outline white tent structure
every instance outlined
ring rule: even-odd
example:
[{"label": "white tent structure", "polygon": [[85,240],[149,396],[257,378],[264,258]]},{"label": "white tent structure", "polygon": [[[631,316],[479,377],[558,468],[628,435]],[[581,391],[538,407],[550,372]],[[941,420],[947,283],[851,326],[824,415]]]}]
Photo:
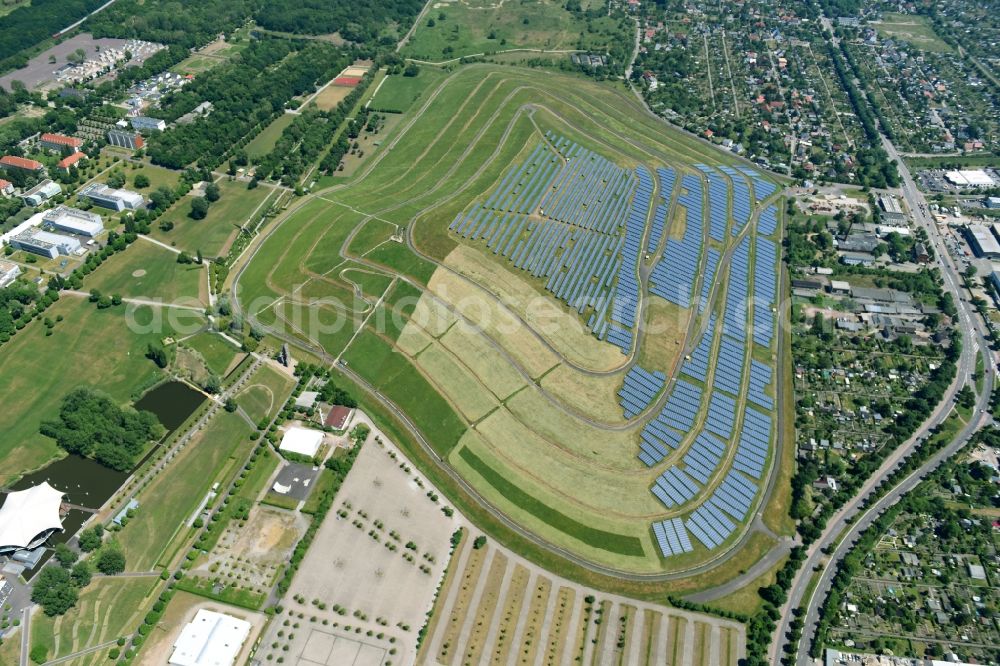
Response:
[{"label": "white tent structure", "polygon": [[224,614],[204,609],[199,609],[193,621],[186,625],[174,644],[174,650],[168,663],[173,666],[229,666],[233,665],[250,633],[252,626],[249,622]]},{"label": "white tent structure", "polygon": [[320,431],[293,426],[287,429],[282,439],[279,449],[310,457],[315,456],[323,441],[324,433]]},{"label": "white tent structure", "polygon": [[45,482],[28,489],[9,493],[0,509],[0,552],[37,547],[54,531],[61,530],[60,507],[64,493]]}]

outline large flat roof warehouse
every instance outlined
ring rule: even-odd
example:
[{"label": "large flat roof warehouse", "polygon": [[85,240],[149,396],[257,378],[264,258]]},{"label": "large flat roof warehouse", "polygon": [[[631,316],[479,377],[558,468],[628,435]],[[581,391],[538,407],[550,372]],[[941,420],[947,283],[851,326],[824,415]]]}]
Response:
[{"label": "large flat roof warehouse", "polygon": [[280,450],[287,451],[310,457],[315,456],[323,441],[324,433],[320,431],[293,426],[286,431],[279,446]]},{"label": "large flat roof warehouse", "polygon": [[27,548],[37,545],[47,537],[50,532],[62,529],[60,510],[63,493],[44,482],[28,489],[8,493],[0,510],[0,552]]},{"label": "large flat roof warehouse", "polygon": [[958,170],[946,172],[945,177],[950,183],[960,187],[991,187],[995,185],[993,178],[983,170]]},{"label": "large flat roof warehouse", "polygon": [[174,650],[168,663],[174,666],[229,666],[234,664],[244,643],[250,634],[251,626],[249,622],[224,614],[200,608],[193,620],[185,626],[174,645]]}]

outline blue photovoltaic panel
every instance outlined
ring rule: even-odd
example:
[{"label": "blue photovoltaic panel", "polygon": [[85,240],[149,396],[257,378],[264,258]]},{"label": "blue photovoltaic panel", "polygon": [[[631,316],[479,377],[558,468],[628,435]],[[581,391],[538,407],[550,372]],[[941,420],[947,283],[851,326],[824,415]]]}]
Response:
[{"label": "blue photovoltaic panel", "polygon": [[740,167],[740,171],[750,177],[753,183],[755,198],[759,202],[771,196],[776,190],[776,186],[769,181],[765,180],[759,172],[748,167]]},{"label": "blue photovoltaic panel", "polygon": [[756,241],[756,258],[754,266],[753,287],[753,336],[755,343],[769,348],[774,335],[775,321],[774,308],[776,304],[777,281],[778,279],[777,252],[775,243],[763,237],[758,235]]},{"label": "blue photovoltaic panel", "polygon": [[758,222],[758,229],[761,234],[769,236],[774,234],[777,227],[777,208],[772,204],[766,207],[760,214]]},{"label": "blue photovoltaic panel", "polygon": [[732,235],[737,235],[750,219],[753,207],[750,190],[744,176],[734,168],[724,166],[719,168],[729,176],[733,186],[732,205],[732,215],[734,223],[731,228]]},{"label": "blue photovoltaic panel", "polygon": [[704,173],[708,181],[708,190],[709,234],[712,239],[720,242],[724,240],[729,218],[728,210],[729,206],[729,180],[715,170],[703,164],[699,164],[695,167]]},{"label": "blue photovoltaic panel", "polygon": [[704,312],[708,304],[708,299],[714,283],[715,275],[720,257],[719,252],[713,248],[709,248],[706,253],[706,261],[703,273],[703,279],[700,299],[699,304],[699,313]]},{"label": "blue photovoltaic panel", "polygon": [[702,382],[706,381],[707,374],[709,363],[709,359],[714,338],[715,322],[716,321],[714,314],[710,319],[707,327],[696,347],[682,366],[681,371],[687,375]]},{"label": "blue photovoltaic panel", "polygon": [[683,189],[677,199],[677,203],[685,212],[685,230],[682,239],[668,239],[662,258],[655,265],[651,273],[651,292],[684,308],[690,307],[692,293],[697,276],[698,266],[702,251],[703,227],[703,216],[702,181],[696,176],[689,174],[682,176],[681,184]]},{"label": "blue photovoltaic panel", "polygon": [[545,281],[546,290],[582,314],[589,309],[588,326],[596,336],[619,346],[625,354],[631,350],[639,292],[637,275],[639,256],[653,189],[651,173],[641,167],[634,172],[549,131],[544,142],[535,146],[523,163],[511,165],[491,194],[454,219],[448,229],[464,239],[483,242],[496,255],[505,257],[515,267]]},{"label": "blue photovoltaic panel", "polygon": [[665,375],[660,371],[649,372],[635,364],[624,377],[622,389],[618,393],[625,417],[632,418],[649,406],[662,389],[666,379]]},{"label": "blue photovoltaic panel", "polygon": [[731,338],[727,336],[723,336],[717,357],[713,384],[714,388],[725,391],[735,396],[739,394],[742,380],[745,346]]}]

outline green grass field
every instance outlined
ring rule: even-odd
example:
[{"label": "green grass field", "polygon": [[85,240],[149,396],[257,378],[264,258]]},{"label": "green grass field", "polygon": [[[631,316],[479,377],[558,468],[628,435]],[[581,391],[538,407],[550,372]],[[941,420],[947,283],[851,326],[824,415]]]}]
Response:
[{"label": "green grass field", "polygon": [[187,530],[186,524],[233,456],[241,456],[248,451],[250,444],[248,437],[252,430],[244,420],[236,414],[220,411],[202,431],[191,441],[165,470],[156,476],[149,486],[138,495],[140,507],[118,535],[131,570],[140,571],[150,570],[157,565],[165,566],[169,564],[161,559],[170,545],[178,546],[177,535]]},{"label": "green grass field", "polygon": [[[616,38],[622,38],[613,19],[604,16],[588,20],[565,10],[565,3],[554,0],[516,0],[503,4],[482,0],[470,0],[466,2],[441,3],[440,7],[430,9],[425,20],[417,28],[411,40],[403,49],[403,54],[412,58],[435,61],[482,53],[492,53],[506,49],[527,48],[550,50],[577,49],[581,33],[584,37],[584,48],[606,51]],[[588,25],[593,28],[593,32],[588,32]]]},{"label": "green grass field", "polygon": [[413,104],[444,77],[444,73],[432,67],[423,67],[416,77],[408,77],[400,75],[389,76],[374,95],[371,105],[375,109],[392,112],[404,113],[410,110]]},{"label": "green grass field", "polygon": [[[0,458],[4,460],[3,483],[7,483],[23,473],[37,468],[61,454],[54,442],[38,433],[40,422],[55,416],[63,396],[79,385],[88,385],[107,393],[116,400],[126,403],[136,393],[153,385],[164,374],[144,356],[148,344],[174,333],[169,316],[162,317],[162,327],[153,324],[153,310],[145,306],[135,311],[135,322],[145,328],[129,327],[125,306],[100,310],[83,298],[66,295],[45,313],[54,320],[61,315],[64,319],[56,324],[52,336],[45,336],[41,322],[34,322],[0,349],[0,391],[5,397],[5,408],[0,411],[0,426],[5,434],[0,443]],[[185,315],[189,321],[203,322],[203,317],[192,312]]]},{"label": "green grass field", "polygon": [[189,264],[178,264],[176,253],[146,240],[138,240],[124,252],[114,256],[88,280],[87,288],[96,288],[107,294],[119,294],[127,298],[152,299],[167,303],[177,303],[189,306],[207,306],[206,267]]},{"label": "green grass field", "polygon": [[117,638],[133,630],[141,620],[153,598],[150,593],[159,581],[157,577],[144,578],[105,578],[93,580],[89,586],[81,591],[79,600],[75,607],[62,616],[48,617],[41,613],[35,615],[31,624],[31,645],[44,645],[48,647],[48,660],[83,650]]},{"label": "green grass field", "polygon": [[906,41],[924,50],[935,52],[946,52],[952,49],[936,34],[928,18],[920,15],[885,12],[880,23],[875,24],[877,30],[882,36]]},{"label": "green grass field", "polygon": [[403,409],[406,413],[426,435],[434,448],[442,455],[446,455],[457,443],[466,428],[452,408],[405,359],[381,338],[366,329],[361,332],[346,352],[345,359],[353,370],[360,374]]},{"label": "green grass field", "polygon": [[244,409],[255,422],[265,419],[271,419],[285,403],[295,384],[294,379],[270,366],[265,364],[252,376],[247,384],[236,397],[237,404]]},{"label": "green grass field", "polygon": [[527,511],[556,529],[572,536],[593,547],[607,550],[631,557],[641,557],[643,553],[642,544],[638,538],[616,534],[593,528],[578,521],[547,506],[525,492],[506,477],[498,473],[466,447],[462,448],[458,454],[462,459],[499,492],[515,505]]},{"label": "green grass field", "polygon": [[[212,204],[206,217],[200,221],[188,217],[191,207],[191,196],[181,197],[153,226],[152,237],[194,255],[199,249],[208,259],[224,254],[237,234],[240,226],[247,222],[253,213],[274,191],[262,186],[249,191],[244,183],[223,179],[218,182],[222,197]],[[158,226],[164,221],[171,221],[175,226],[169,231],[164,231]]]},{"label": "green grass field", "polygon": [[291,124],[295,117],[293,114],[284,113],[279,116],[266,127],[252,140],[246,145],[246,153],[252,159],[263,157],[272,150],[285,128]]},{"label": "green grass field", "polygon": [[225,377],[237,356],[243,352],[219,334],[205,331],[184,340],[183,344],[199,352],[205,361],[209,370],[220,377]]}]

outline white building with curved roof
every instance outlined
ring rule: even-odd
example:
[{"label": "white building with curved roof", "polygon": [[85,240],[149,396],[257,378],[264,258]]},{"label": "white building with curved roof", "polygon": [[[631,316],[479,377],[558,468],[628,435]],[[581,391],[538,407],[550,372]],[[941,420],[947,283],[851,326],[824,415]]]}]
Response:
[{"label": "white building with curved roof", "polygon": [[0,509],[0,552],[4,552],[36,547],[45,541],[51,533],[63,530],[60,515],[60,508],[64,493],[45,482],[28,489],[8,493]]}]

